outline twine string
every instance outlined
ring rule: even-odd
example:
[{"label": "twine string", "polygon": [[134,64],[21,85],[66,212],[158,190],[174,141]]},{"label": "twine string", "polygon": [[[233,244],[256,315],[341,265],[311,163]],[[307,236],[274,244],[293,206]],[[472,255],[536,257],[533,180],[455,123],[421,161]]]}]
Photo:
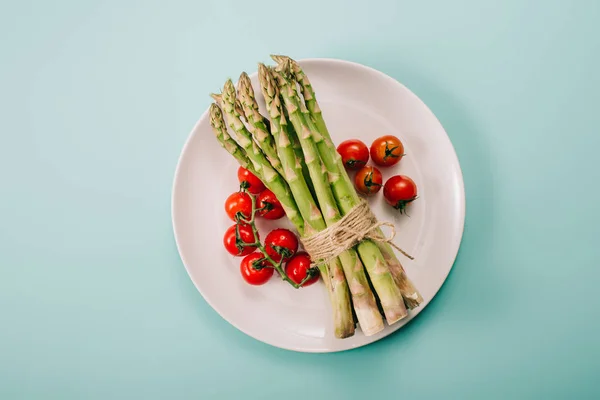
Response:
[{"label": "twine string", "polygon": [[[363,240],[368,239],[378,242],[387,243],[411,260],[414,258],[393,242],[396,232],[394,225],[389,222],[378,222],[371,210],[368,204],[365,200],[361,200],[351,211],[334,224],[331,225],[324,230],[302,239],[302,243],[315,264],[326,263],[338,256],[343,252],[353,247]],[[386,237],[379,229],[384,226],[391,228],[390,235]]]}]

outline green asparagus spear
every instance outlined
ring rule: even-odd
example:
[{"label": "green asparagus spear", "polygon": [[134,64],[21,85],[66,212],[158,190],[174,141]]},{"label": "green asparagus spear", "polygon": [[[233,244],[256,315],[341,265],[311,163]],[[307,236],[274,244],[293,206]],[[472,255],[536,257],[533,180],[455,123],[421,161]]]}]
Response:
[{"label": "green asparagus spear", "polygon": [[[279,91],[270,70],[264,64],[259,64],[259,79],[271,121],[271,132],[275,139],[279,157],[282,163],[285,173],[284,177],[287,181],[296,200],[305,222],[306,231],[318,232],[326,229],[326,224],[305,182],[301,167],[301,160],[295,156],[286,127],[287,121],[283,113],[279,95]],[[350,249],[340,254],[339,258],[352,295],[352,299],[357,318],[365,335],[369,336],[382,330],[384,325],[373,294],[370,289],[364,270],[359,258],[354,249]],[[325,191],[331,193],[329,185],[322,177],[320,160],[317,156],[312,163],[308,163],[308,170],[313,173],[310,177],[318,176],[319,180],[314,185],[317,196],[322,207],[336,209],[333,197],[323,193]],[[326,218],[328,224],[336,222],[340,217],[338,213]],[[328,199],[330,204],[323,206]]]},{"label": "green asparagus spear", "polygon": [[[319,150],[319,143],[323,142],[323,137],[314,125],[308,111],[296,92],[295,86],[285,75],[289,68],[288,62],[284,61],[280,70],[274,73],[291,120],[297,132],[310,170],[312,164],[319,160],[321,166],[320,171],[311,172],[311,177],[316,188],[317,186],[316,180],[325,182],[329,190],[328,194],[322,201],[326,204],[321,204],[321,197],[319,202],[326,218],[331,217],[335,218],[339,216],[336,200],[332,193],[331,188],[338,193],[337,200],[346,214],[358,201],[352,203],[348,202],[355,196],[358,200],[355,190],[343,184],[342,173],[336,166],[334,158],[339,156],[338,152],[323,151]],[[387,321],[391,325],[407,316],[407,311],[401,294],[387,266],[387,262],[376,244],[369,240],[364,240],[358,244],[357,249],[382,306]],[[350,207],[344,207],[343,203],[350,203]]]},{"label": "green asparagus spear", "polygon": [[[237,91],[245,116],[248,122],[254,129],[253,134],[261,146],[265,146],[270,149],[272,147],[274,148],[272,135],[266,136],[270,131],[270,123],[268,119],[260,114],[258,104],[255,98],[254,91],[249,76],[243,71],[238,82]],[[289,125],[284,128],[288,129],[288,136],[292,144],[292,147],[297,157],[303,158],[302,150],[300,144],[293,128]],[[302,173],[308,186],[310,191],[314,196],[314,189],[312,185],[306,164],[302,163]],[[283,171],[279,171],[281,175]]]},{"label": "green asparagus spear", "polygon": [[240,118],[239,110],[236,106],[237,99],[235,95],[235,90],[232,81],[228,80],[225,84],[221,100],[221,105],[227,122],[230,128],[236,133],[238,142],[245,150],[247,155],[252,162],[255,168],[263,178],[263,184],[277,187],[277,192],[284,193],[287,195],[279,199],[289,219],[294,225],[303,227],[304,223],[296,204],[289,190],[288,186],[278,172],[274,168],[260,148],[256,143]]},{"label": "green asparagus spear", "polygon": [[254,98],[254,93],[248,75],[244,72],[240,77],[238,84],[237,94],[237,98],[241,104],[242,111],[241,113],[249,123],[249,130],[267,157],[273,167],[282,175],[284,172],[276,152],[275,144],[262,115],[260,114],[258,106]]},{"label": "green asparagus spear", "polygon": [[[264,118],[259,112],[253,89],[247,74],[242,73],[238,85],[238,95],[242,104],[246,120],[254,128],[251,132],[261,147],[272,146],[275,152],[269,159],[276,159],[281,163],[283,172],[282,176],[287,182],[301,214],[304,220],[304,234],[310,234],[315,231],[315,226],[322,217],[319,208],[315,205],[301,171],[296,170],[297,162],[293,151],[289,146],[289,142],[284,134],[280,134],[280,124],[270,124],[272,129],[267,129],[264,123]],[[341,268],[339,261],[335,260],[328,265],[318,265],[322,274],[329,276],[329,288],[333,303],[340,306],[335,308],[334,319],[336,323],[338,334],[344,337],[351,336],[355,330],[350,302],[346,301],[348,297],[348,287],[343,275],[336,270]],[[349,307],[345,310],[340,305],[346,305]]]},{"label": "green asparagus spear", "polygon": [[[327,152],[330,154],[336,155],[335,147],[332,141],[320,108],[317,101],[315,93],[309,80],[298,63],[290,58],[286,56],[273,55],[272,57],[277,63],[281,65],[285,62],[289,62],[288,67],[291,73],[300,86],[306,106],[319,132],[321,133],[323,140],[319,147],[320,152]],[[392,248],[388,243],[378,243],[378,246],[387,262],[391,273],[404,298],[406,305],[410,308],[416,308],[423,300],[420,294],[407,276],[404,269]],[[359,199],[352,187],[352,183],[345,170],[339,156],[337,156],[331,160],[327,168],[332,167],[331,162],[336,162],[338,171],[341,171],[342,185],[348,187],[354,196],[345,197],[342,193],[334,192],[344,213]],[[383,236],[382,230],[378,230],[378,234]]]},{"label": "green asparagus spear", "polygon": [[[264,174],[266,170],[268,175],[272,174],[272,170],[265,157],[255,156],[256,148],[248,146],[249,154],[235,141],[228,134],[221,111],[217,105],[213,104],[210,111],[210,121],[218,140],[225,149],[236,158],[241,165],[247,167],[251,172],[255,173],[276,196],[282,204],[294,204],[295,210],[286,209],[286,214],[289,210],[300,218],[290,218],[300,235],[304,234],[305,225],[298,211],[287,184],[282,188],[277,179],[267,179]],[[319,269],[328,291],[333,313],[335,337],[345,338],[353,335],[355,330],[347,284],[343,277],[338,259],[328,265],[320,265]],[[223,105],[223,98],[217,98]],[[243,132],[242,137],[247,136]]]}]

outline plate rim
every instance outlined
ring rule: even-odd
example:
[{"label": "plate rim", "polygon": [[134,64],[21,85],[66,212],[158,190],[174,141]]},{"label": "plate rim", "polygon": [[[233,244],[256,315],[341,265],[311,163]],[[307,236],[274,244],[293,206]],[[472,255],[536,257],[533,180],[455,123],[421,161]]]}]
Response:
[{"label": "plate rim", "polygon": [[[341,349],[306,349],[290,346],[283,346],[267,342],[251,334],[223,315],[215,305],[207,297],[193,278],[190,269],[182,251],[175,215],[175,203],[177,183],[181,172],[182,160],[189,147],[195,132],[209,113],[209,107],[203,112],[192,128],[186,139],[178,158],[173,178],[171,193],[171,218],[173,233],[179,256],[190,279],[204,300],[219,316],[242,333],[260,342],[276,348],[303,353],[334,353],[347,351],[360,348],[376,342],[398,331],[416,318],[437,295],[446,282],[448,277],[454,266],[463,240],[466,216],[466,193],[462,168],[455,148],[446,130],[441,122],[425,102],[404,84],[383,72],[367,65],[352,61],[335,58],[305,58],[296,60],[299,64],[314,63],[326,63],[343,64],[365,69],[378,75],[392,84],[406,90],[408,94],[421,103],[442,129],[451,150],[452,156],[458,167],[459,186],[460,190],[459,197],[459,219],[460,231],[456,241],[453,245],[453,255],[450,267],[443,278],[442,284],[436,290],[428,301],[423,306],[416,309],[414,315],[404,324],[399,324],[395,326],[387,326],[391,329],[379,338],[372,340],[367,337],[365,343]],[[256,71],[249,75],[251,78],[259,73]]]}]

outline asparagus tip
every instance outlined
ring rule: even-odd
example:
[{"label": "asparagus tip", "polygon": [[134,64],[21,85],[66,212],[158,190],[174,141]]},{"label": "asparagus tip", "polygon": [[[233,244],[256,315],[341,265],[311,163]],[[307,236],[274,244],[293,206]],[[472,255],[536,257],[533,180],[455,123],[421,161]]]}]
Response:
[{"label": "asparagus tip", "polygon": [[286,57],[284,60],[275,67],[275,71],[279,72],[284,77],[289,80],[292,70],[292,61],[290,58]]},{"label": "asparagus tip", "polygon": [[237,88],[238,92],[249,91],[247,90],[251,88],[251,82],[249,77],[247,73],[245,71],[240,74],[240,75]]},{"label": "asparagus tip", "polygon": [[261,88],[266,88],[268,80],[268,67],[264,64],[259,62],[258,67],[258,73],[259,81]]},{"label": "asparagus tip", "polygon": [[270,56],[272,60],[279,64],[283,63],[286,60],[290,60],[292,59],[288,56],[277,54],[271,54]]},{"label": "asparagus tip", "polygon": [[219,107],[216,103],[212,103],[210,107],[209,113],[210,117],[210,122],[211,126],[217,130],[221,129],[224,125],[223,117],[221,111]]},{"label": "asparagus tip", "polygon": [[258,62],[259,76],[262,72],[264,74],[268,69],[268,67],[263,63]]},{"label": "asparagus tip", "polygon": [[236,91],[233,83],[231,79],[229,77],[225,83],[223,89],[222,95],[222,99],[224,103],[225,104],[231,104],[234,109],[236,105]]},{"label": "asparagus tip", "polygon": [[224,86],[223,92],[225,93],[228,91],[226,90],[234,89],[234,85],[232,79],[230,78],[228,78],[225,83]]}]

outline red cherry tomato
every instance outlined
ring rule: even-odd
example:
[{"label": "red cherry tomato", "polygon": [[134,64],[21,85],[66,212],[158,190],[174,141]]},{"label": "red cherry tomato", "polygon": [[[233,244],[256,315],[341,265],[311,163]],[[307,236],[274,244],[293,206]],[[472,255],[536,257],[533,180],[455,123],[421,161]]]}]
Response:
[{"label": "red cherry tomato", "polygon": [[370,148],[370,156],[374,163],[380,166],[391,166],[399,162],[404,155],[404,148],[402,142],[396,137],[392,135],[387,135],[378,138],[373,142]]},{"label": "red cherry tomato", "polygon": [[298,238],[289,230],[280,228],[272,231],[266,236],[264,245],[267,253],[275,262],[279,262],[283,257],[283,261],[285,261],[292,257],[296,252],[298,247]]},{"label": "red cherry tomato", "polygon": [[[259,240],[258,233],[255,236],[251,226],[246,224],[240,223],[241,224],[234,225],[228,228],[224,235],[223,242],[227,251],[234,256],[245,256],[255,251],[257,246],[243,246],[242,243],[254,243]],[[239,226],[238,231],[240,236],[236,238],[236,226]]]},{"label": "red cherry tomato", "polygon": [[409,204],[417,198],[417,188],[415,182],[409,177],[402,175],[396,175],[387,180],[384,187],[384,196],[388,204],[397,209],[402,213],[408,204]]},{"label": "red cherry tomato", "polygon": [[382,175],[380,171],[376,168],[371,166],[367,166],[358,171],[355,177],[355,186],[358,192],[365,195],[371,195],[377,193],[381,189],[382,185]]},{"label": "red cherry tomato", "polygon": [[305,287],[310,285],[316,282],[319,278],[318,270],[311,269],[311,261],[309,255],[305,252],[299,252],[290,259],[286,264],[285,270],[290,279],[296,283],[296,284],[300,284],[310,270],[313,277],[308,279],[301,287]]},{"label": "red cherry tomato", "polygon": [[352,170],[356,170],[361,168],[366,165],[369,159],[369,152],[367,146],[361,141],[356,139],[352,139],[341,142],[337,149],[338,153],[341,155],[343,163],[345,167]]},{"label": "red cherry tomato", "polygon": [[259,262],[263,257],[262,253],[257,252],[248,255],[240,262],[240,271],[245,281],[252,285],[261,285],[267,282],[273,274],[274,269],[266,265],[268,265],[265,261]]},{"label": "red cherry tomato", "polygon": [[225,204],[225,210],[230,219],[237,223],[237,216],[239,212],[247,221],[251,218],[252,210],[252,200],[249,194],[244,192],[237,192],[232,194],[226,199]]},{"label": "red cherry tomato", "polygon": [[285,215],[284,209],[281,204],[272,191],[266,189],[260,193],[258,197],[257,208],[266,208],[260,211],[259,210],[259,215],[266,219],[273,220],[279,219]]},{"label": "red cherry tomato", "polygon": [[265,186],[262,181],[246,168],[240,166],[237,173],[240,184],[244,186],[249,192],[253,194],[257,194],[265,190]]}]

